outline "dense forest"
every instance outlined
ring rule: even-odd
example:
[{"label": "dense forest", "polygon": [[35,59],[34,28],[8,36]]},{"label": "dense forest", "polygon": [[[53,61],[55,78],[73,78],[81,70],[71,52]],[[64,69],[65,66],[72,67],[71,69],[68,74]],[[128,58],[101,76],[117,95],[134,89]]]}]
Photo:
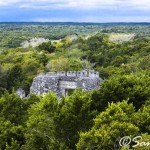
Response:
[{"label": "dense forest", "polygon": [[[145,23],[141,24],[120,23],[118,24],[95,24],[73,23],[1,23],[0,26],[0,150],[93,150],[150,150],[150,24]],[[98,90],[90,91],[75,90],[73,93],[59,101],[57,96],[51,91],[44,96],[39,96],[32,94],[28,96],[33,79],[41,72],[58,71],[79,71],[83,69],[93,69],[98,71],[103,81]],[[135,141],[133,140],[126,146],[121,146],[118,141],[125,136],[132,138],[139,136],[143,137]],[[22,99],[15,93],[18,88],[24,89],[28,98]],[[134,147],[138,142],[138,146]]]}]

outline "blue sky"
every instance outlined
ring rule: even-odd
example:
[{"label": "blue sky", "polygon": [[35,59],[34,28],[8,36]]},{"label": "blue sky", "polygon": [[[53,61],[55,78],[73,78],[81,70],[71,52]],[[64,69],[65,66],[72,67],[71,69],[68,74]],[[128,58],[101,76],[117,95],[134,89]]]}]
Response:
[{"label": "blue sky", "polygon": [[0,0],[0,22],[17,22],[15,21],[22,22],[33,22],[31,21],[38,22],[101,22],[150,22],[150,0],[77,0],[79,1],[71,0]]}]

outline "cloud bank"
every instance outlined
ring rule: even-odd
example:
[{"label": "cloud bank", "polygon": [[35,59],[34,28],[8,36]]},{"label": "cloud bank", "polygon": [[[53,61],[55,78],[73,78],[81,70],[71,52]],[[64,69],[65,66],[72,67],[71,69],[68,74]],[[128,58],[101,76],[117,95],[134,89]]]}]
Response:
[{"label": "cloud bank", "polygon": [[65,8],[80,9],[90,9],[107,8],[112,8],[112,9],[116,7],[128,7],[136,9],[143,9],[147,10],[150,9],[150,1],[148,0],[106,0],[82,0],[78,1],[72,0],[35,0],[0,0],[0,6],[4,6],[15,5],[16,7],[23,8],[43,8],[50,8],[61,9]]},{"label": "cloud bank", "polygon": [[74,0],[0,0],[0,22],[11,21],[24,21],[51,22],[150,22],[150,0],[82,0],[78,1]]}]

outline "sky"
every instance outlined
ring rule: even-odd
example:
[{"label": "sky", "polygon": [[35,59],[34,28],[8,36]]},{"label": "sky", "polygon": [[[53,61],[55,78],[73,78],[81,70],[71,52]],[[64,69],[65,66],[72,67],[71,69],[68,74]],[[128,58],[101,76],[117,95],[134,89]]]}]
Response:
[{"label": "sky", "polygon": [[98,23],[115,22],[150,22],[150,0],[75,0],[22,0],[0,0],[0,22],[94,22]]}]

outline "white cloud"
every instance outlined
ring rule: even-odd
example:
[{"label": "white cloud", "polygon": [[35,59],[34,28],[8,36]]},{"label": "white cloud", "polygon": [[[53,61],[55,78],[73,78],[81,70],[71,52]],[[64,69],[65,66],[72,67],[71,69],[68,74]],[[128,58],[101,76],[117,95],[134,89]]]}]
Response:
[{"label": "white cloud", "polygon": [[141,9],[150,9],[150,1],[148,0],[131,0],[131,4],[135,7]]},{"label": "white cloud", "polygon": [[11,5],[19,2],[20,1],[22,0],[0,0],[0,6],[2,6]]},{"label": "white cloud", "polygon": [[108,9],[106,8],[123,7],[127,7],[141,9],[150,9],[150,0],[82,0],[78,1],[74,0],[0,0],[0,6],[9,5],[14,5],[23,8],[68,8],[81,9],[104,8]]},{"label": "white cloud", "polygon": [[102,0],[82,0],[78,1],[72,0],[37,0],[35,4],[35,1],[33,0],[29,0],[31,1],[26,0],[26,3],[22,3],[19,7],[24,8],[64,8],[81,9],[79,10],[84,9],[88,9],[105,8],[112,8],[117,6],[117,7],[122,5],[125,6],[125,2],[120,0],[108,0],[110,1]]}]

